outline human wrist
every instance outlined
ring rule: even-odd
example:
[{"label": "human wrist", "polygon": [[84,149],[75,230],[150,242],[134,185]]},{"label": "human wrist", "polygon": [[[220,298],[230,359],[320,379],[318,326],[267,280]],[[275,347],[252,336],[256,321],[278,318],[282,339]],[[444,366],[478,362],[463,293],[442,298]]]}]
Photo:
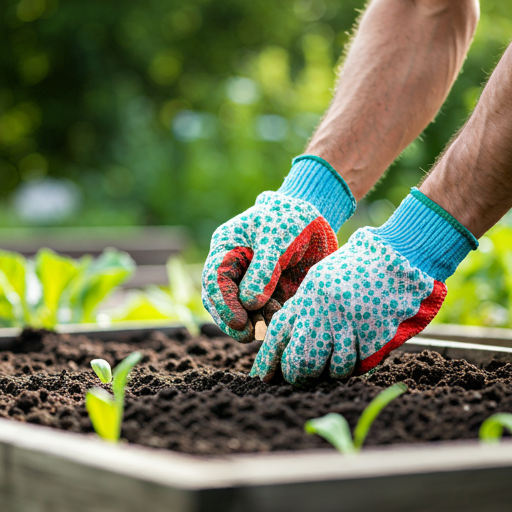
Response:
[{"label": "human wrist", "polygon": [[412,266],[417,267],[428,275],[439,281],[443,282],[454,273],[457,267],[470,251],[478,248],[478,241],[466,228],[447,212],[417,189],[413,188],[388,221],[379,228],[374,228],[373,232],[385,241],[396,251],[408,259]]},{"label": "human wrist", "polygon": [[354,212],[356,208],[356,202],[348,186],[341,176],[324,160],[318,156],[308,155],[301,155],[293,160],[290,172],[277,192],[292,197],[306,201],[316,207],[336,233],[341,226]]}]

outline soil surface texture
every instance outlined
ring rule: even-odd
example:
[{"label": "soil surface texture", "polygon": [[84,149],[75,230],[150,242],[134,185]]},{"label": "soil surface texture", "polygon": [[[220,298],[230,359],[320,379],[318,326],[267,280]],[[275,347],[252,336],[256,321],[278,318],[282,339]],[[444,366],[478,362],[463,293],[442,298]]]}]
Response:
[{"label": "soil surface texture", "polygon": [[480,369],[463,360],[447,360],[435,352],[425,351],[419,354],[393,354],[371,375],[340,381],[323,378],[308,389],[296,389],[279,379],[269,385],[247,376],[259,344],[242,345],[209,327],[199,337],[191,337],[186,331],[178,330],[171,336],[155,331],[145,339],[127,339],[123,341],[100,341],[81,335],[58,334],[44,331],[25,330],[9,350],[0,350],[0,417],[92,435],[93,431],[84,406],[85,390],[101,384],[88,364],[95,358],[105,358],[113,367],[136,349],[143,353],[143,360],[134,370],[128,386],[122,436],[127,442],[193,454],[204,455],[326,448],[331,446],[318,436],[305,434],[303,427],[306,420],[334,412],[344,415],[353,428],[363,409],[378,392],[396,382],[405,382],[410,390],[389,404],[373,424],[366,445],[378,445],[475,438],[484,419],[496,412],[512,412],[512,364],[493,362]]}]

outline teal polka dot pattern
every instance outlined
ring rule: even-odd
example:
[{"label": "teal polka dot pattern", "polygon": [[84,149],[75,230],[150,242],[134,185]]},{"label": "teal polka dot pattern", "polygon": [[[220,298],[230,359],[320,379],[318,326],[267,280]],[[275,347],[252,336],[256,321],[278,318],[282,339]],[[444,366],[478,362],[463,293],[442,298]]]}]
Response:
[{"label": "teal polka dot pattern", "polygon": [[266,338],[257,356],[251,372],[252,376],[259,376],[266,381],[270,381],[280,362],[284,377],[289,383],[298,384],[319,376],[328,364],[330,376],[337,378],[347,377],[352,373],[358,360],[363,360],[375,353],[394,337],[400,324],[417,313],[423,300],[431,294],[434,287],[434,279],[416,268],[368,228],[363,228],[354,233],[345,246],[312,267],[293,298],[288,301],[281,310],[278,318],[274,317],[268,328]]},{"label": "teal polka dot pattern", "polygon": [[[210,251],[205,264],[202,277],[202,296],[204,306],[224,332],[241,342],[248,342],[254,339],[252,325],[248,322],[245,310],[254,310],[262,307],[269,298],[262,295],[270,282],[281,257],[305,229],[310,224],[321,216],[318,210],[308,202],[276,192],[264,192],[258,196],[255,205],[218,228],[213,234]],[[326,246],[318,248],[323,257],[336,249],[336,236],[325,221],[330,233],[324,233],[314,242]],[[223,272],[232,282],[228,282],[232,295],[232,302],[226,301],[226,293],[223,294],[218,282],[219,268],[222,264],[227,269]],[[243,257],[235,258],[227,266],[225,260],[229,252],[239,247],[248,248],[250,252],[244,268]],[[300,247],[301,253],[294,254],[290,265],[297,264],[307,247]],[[327,252],[327,239],[334,240],[335,246]],[[313,263],[322,259],[318,257]],[[306,275],[305,271],[300,280]]]}]

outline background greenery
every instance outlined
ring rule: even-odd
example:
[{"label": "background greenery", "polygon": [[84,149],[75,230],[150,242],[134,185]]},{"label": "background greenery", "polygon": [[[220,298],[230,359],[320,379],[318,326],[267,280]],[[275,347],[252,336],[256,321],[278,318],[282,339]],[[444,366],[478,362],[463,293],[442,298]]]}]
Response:
[{"label": "background greenery", "polygon": [[[258,192],[279,187],[293,156],[298,155],[329,102],[335,75],[334,70],[364,0],[300,0],[280,2],[269,0],[147,0],[76,0],[67,3],[56,0],[1,0],[0,13],[0,226],[18,226],[37,223],[68,225],[180,224],[189,227],[199,249],[198,260],[205,255],[211,234],[218,225],[253,204]],[[512,35],[512,0],[482,0],[480,24],[464,68],[435,123],[397,161],[378,188],[371,193],[339,235],[342,243],[358,225],[382,223],[429,167],[471,110],[485,81]],[[511,234],[505,223],[483,240],[485,251],[471,257],[450,284],[449,307],[443,309],[442,320],[512,326],[512,308],[508,290],[512,290]],[[54,217],[24,216],[23,203],[16,202],[21,190],[43,183],[64,183],[74,202]]]}]

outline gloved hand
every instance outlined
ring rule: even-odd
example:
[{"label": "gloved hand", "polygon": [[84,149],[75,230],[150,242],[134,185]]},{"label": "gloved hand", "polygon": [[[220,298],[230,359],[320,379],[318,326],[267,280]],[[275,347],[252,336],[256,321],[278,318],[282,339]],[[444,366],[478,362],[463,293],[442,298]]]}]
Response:
[{"label": "gloved hand", "polygon": [[439,311],[446,294],[445,279],[451,275],[470,250],[477,248],[478,243],[474,236],[455,219],[417,189],[413,189],[389,220],[379,228],[363,228],[357,231],[342,248],[311,268],[297,292],[273,318],[250,374],[266,381],[271,379],[280,363],[285,380],[293,384],[301,384],[320,375],[328,364],[330,376],[337,378],[364,373],[378,365],[388,353],[424,329]]},{"label": "gloved hand", "polygon": [[336,250],[338,246],[335,232],[355,211],[355,201],[346,183],[330,165],[319,157],[305,155],[295,159],[291,170],[278,192],[265,192],[259,195],[254,206],[221,226],[213,234],[210,251],[203,270],[202,287],[203,304],[223,331],[239,341],[248,342],[254,340],[254,326],[248,312],[262,309],[267,321],[296,291],[311,266]]}]

